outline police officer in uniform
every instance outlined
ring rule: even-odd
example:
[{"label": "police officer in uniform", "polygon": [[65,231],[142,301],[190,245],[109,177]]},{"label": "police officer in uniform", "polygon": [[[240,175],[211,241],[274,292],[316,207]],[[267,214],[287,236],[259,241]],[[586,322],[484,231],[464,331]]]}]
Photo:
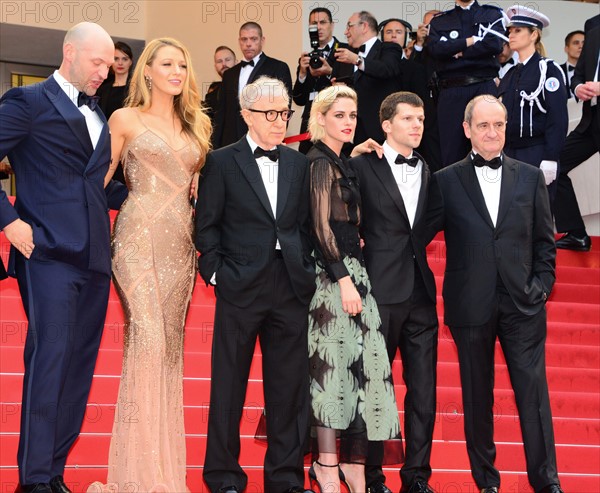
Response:
[{"label": "police officer in uniform", "polygon": [[426,43],[426,49],[435,62],[438,79],[439,96],[437,101],[441,149],[443,149],[442,166],[446,166],[464,158],[470,148],[462,128],[462,119],[467,103],[476,96],[482,94],[496,94],[496,86],[494,80],[498,73],[500,65],[496,57],[502,50],[502,43],[505,38],[502,9],[488,5],[481,5],[475,0],[457,0],[455,8],[437,16],[431,20],[429,34]]},{"label": "police officer in uniform", "polygon": [[556,193],[556,183],[559,155],[564,145],[568,128],[567,100],[568,96],[563,72],[555,62],[542,56],[545,51],[541,42],[542,28],[549,26],[549,19],[543,14],[528,7],[515,5],[507,9],[509,45],[511,49],[518,53],[519,63],[509,71],[501,81],[497,92],[507,109],[508,117],[505,152],[509,156],[542,169],[548,188],[551,204]]}]

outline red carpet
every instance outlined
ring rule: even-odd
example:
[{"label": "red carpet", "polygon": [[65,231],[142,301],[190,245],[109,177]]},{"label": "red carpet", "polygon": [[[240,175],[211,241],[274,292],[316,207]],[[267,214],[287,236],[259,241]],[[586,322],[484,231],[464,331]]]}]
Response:
[{"label": "red carpet", "polygon": [[[558,466],[563,489],[569,493],[600,493],[600,249],[600,238],[593,238],[594,250],[586,254],[558,251],[557,284],[548,306],[547,369],[557,445]],[[121,363],[122,331],[122,311],[113,290],[87,414],[81,436],[70,455],[65,480],[75,492],[84,491],[93,480],[106,480],[106,465]],[[210,379],[210,355],[214,301],[213,292],[198,282],[194,293],[186,330],[185,377],[185,411],[188,448],[188,483],[193,493],[207,491],[201,480],[202,465],[204,456]],[[433,448],[431,485],[440,493],[475,493],[476,488],[470,475],[464,440],[460,384],[455,348],[447,328],[440,329],[438,377],[438,413]],[[18,438],[22,374],[22,350],[27,328],[15,280],[0,282],[0,318],[2,322],[0,353],[0,493],[13,493],[17,480],[16,457]],[[496,367],[496,419],[497,463],[502,475],[502,491],[507,492],[530,492],[525,473],[525,462],[517,413],[504,361],[498,349]],[[250,478],[248,493],[262,492],[262,465],[264,446],[255,442],[253,436],[262,406],[260,350],[256,350],[246,402],[246,411],[241,426],[243,438],[241,461]],[[429,248],[429,260],[440,287],[444,268],[444,242],[437,240]],[[404,388],[401,377],[401,363],[396,361],[393,368],[401,416]],[[396,468],[386,470],[389,486],[396,492],[401,486]],[[5,260],[8,249],[5,238],[0,234],[0,250]],[[442,300],[438,298],[438,310],[442,314]]]}]

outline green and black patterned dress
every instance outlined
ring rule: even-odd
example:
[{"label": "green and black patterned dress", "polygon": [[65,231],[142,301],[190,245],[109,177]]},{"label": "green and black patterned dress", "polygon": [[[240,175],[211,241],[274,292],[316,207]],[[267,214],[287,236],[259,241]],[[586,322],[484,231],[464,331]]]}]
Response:
[{"label": "green and black patterned dress", "polygon": [[[365,462],[368,440],[382,441],[393,440],[398,443],[392,448],[402,453],[400,428],[392,378],[384,337],[380,330],[381,322],[362,255],[359,236],[360,212],[360,195],[356,177],[344,158],[340,158],[326,145],[319,141],[307,155],[311,161],[311,206],[317,270],[316,291],[310,305],[309,320],[310,383],[312,426],[338,429],[338,450],[340,462]],[[343,311],[338,279],[349,275],[361,297],[363,311],[353,317]],[[396,462],[401,462],[403,457],[397,457]]]}]

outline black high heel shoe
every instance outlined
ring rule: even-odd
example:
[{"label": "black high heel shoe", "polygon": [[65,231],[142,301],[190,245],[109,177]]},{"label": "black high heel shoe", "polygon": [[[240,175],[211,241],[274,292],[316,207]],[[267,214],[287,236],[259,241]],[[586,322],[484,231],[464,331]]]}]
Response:
[{"label": "black high heel shoe", "polygon": [[[323,464],[316,460],[310,467],[308,471],[308,475],[310,483],[311,489],[315,490],[316,493],[325,493],[320,483],[317,478],[316,473],[314,469],[314,464],[327,468],[338,468],[338,471],[340,479],[340,487],[342,483],[348,488],[347,482],[346,484],[344,474],[338,463],[334,465]],[[347,492],[350,493],[349,487]]]}]

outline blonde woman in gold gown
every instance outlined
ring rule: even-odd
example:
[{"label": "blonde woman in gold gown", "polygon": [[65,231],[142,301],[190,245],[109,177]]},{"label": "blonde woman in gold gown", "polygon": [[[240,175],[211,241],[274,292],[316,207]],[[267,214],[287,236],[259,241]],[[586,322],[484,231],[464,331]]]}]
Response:
[{"label": "blonde woman in gold gown", "polygon": [[163,38],[150,41],[141,56],[132,79],[126,107],[115,112],[109,122],[112,139],[112,163],[106,183],[120,160],[123,164],[129,194],[116,219],[113,236],[113,276],[126,317],[123,366],[110,449],[107,486],[95,482],[88,491],[149,492],[186,493],[186,457],[183,406],[183,348],[185,320],[196,276],[195,250],[192,238],[192,209],[190,199],[209,148],[211,126],[208,117],[203,113],[189,54],[186,48],[174,39]]}]

